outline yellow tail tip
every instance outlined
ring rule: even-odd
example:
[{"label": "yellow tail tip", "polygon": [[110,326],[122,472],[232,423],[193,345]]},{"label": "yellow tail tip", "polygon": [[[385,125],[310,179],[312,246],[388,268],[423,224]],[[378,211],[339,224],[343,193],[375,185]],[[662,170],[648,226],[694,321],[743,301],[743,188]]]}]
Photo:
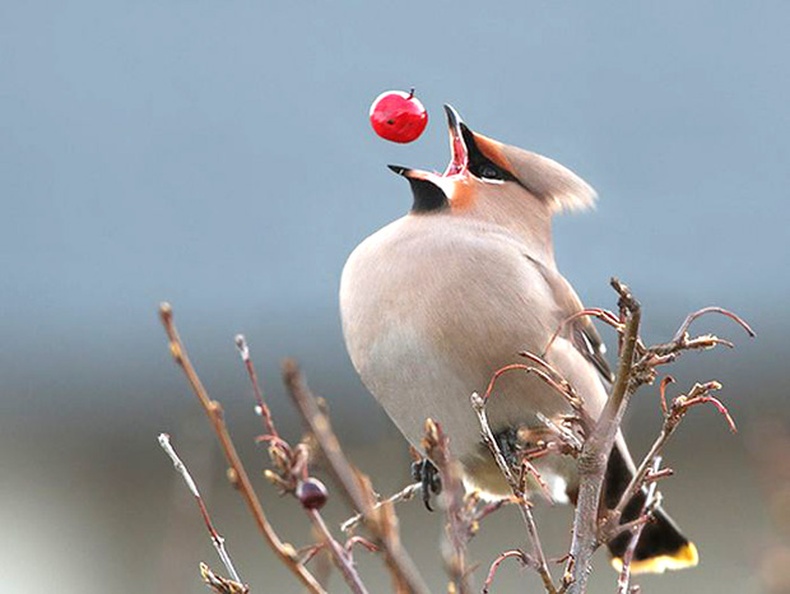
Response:
[{"label": "yellow tail tip", "polygon": [[[630,566],[632,574],[656,573],[658,574],[663,573],[667,570],[677,570],[686,568],[695,567],[699,562],[699,556],[697,548],[692,542],[689,542],[671,554],[665,554],[641,560],[632,561]],[[615,570],[619,572],[622,570],[623,562],[621,558],[614,558],[610,561]]]}]

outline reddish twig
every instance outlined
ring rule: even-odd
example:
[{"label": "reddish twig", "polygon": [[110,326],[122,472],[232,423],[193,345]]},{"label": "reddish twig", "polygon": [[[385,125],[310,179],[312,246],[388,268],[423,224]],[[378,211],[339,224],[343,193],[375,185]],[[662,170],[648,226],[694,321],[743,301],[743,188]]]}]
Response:
[{"label": "reddish twig", "polygon": [[344,546],[345,550],[350,554],[352,553],[353,547],[357,545],[361,546],[370,552],[374,553],[380,551],[379,547],[363,537],[357,535],[352,537],[347,540]]},{"label": "reddish twig", "polygon": [[280,437],[275,426],[271,412],[268,406],[265,402],[256,371],[250,355],[250,350],[244,335],[238,334],[235,338],[235,343],[245,367],[252,386],[256,404],[255,413],[263,419],[264,427],[268,433],[276,439]]},{"label": "reddish twig", "polygon": [[543,357],[546,357],[549,350],[566,326],[573,321],[583,317],[595,317],[605,322],[619,332],[623,332],[623,326],[621,320],[610,311],[599,308],[587,308],[577,312],[566,318],[560,323],[548,342],[543,351]]},{"label": "reddish twig", "polygon": [[[648,488],[645,500],[642,507],[639,519],[645,519],[633,529],[633,533],[630,541],[623,556],[622,565],[618,578],[618,585],[617,594],[630,594],[631,565],[635,551],[644,528],[651,515],[656,499],[656,482],[652,482]],[[650,472],[654,475],[658,474],[661,461],[661,456],[656,456],[650,468]]]},{"label": "reddish twig", "polygon": [[305,565],[315,557],[317,553],[325,549],[327,545],[325,542],[321,542],[304,547],[300,548],[297,552],[300,557],[300,562]]},{"label": "reddish twig", "polygon": [[318,534],[321,536],[330,553],[335,565],[339,570],[350,590],[356,594],[367,594],[367,590],[362,581],[353,562],[350,551],[345,548],[333,537],[321,515],[317,509],[305,509],[306,512]]},{"label": "reddish twig", "polygon": [[736,431],[734,421],[725,406],[717,399],[709,394],[722,388],[721,384],[714,381],[701,384],[697,383],[693,386],[688,395],[681,395],[675,398],[665,414],[664,422],[660,433],[643,459],[610,516],[610,520],[605,524],[603,539],[609,539],[618,525],[624,509],[645,483],[646,478],[655,460],[659,455],[689,409],[698,405],[708,403],[713,404],[725,418],[731,430]]},{"label": "reddish twig", "polygon": [[340,486],[342,492],[353,508],[362,514],[364,522],[374,537],[374,543],[382,549],[388,566],[396,582],[399,591],[420,594],[427,594],[428,589],[418,572],[412,560],[401,546],[391,514],[391,506],[383,506],[376,508],[364,479],[351,465],[346,458],[326,416],[320,409],[314,397],[307,387],[296,363],[287,359],[283,364],[283,379],[288,391],[313,434],[328,464],[328,468]]},{"label": "reddish twig", "polygon": [[516,363],[505,365],[494,372],[482,397],[483,401],[487,401],[491,397],[497,381],[503,375],[512,371],[522,371],[528,374],[534,374],[566,399],[574,410],[583,417],[583,422],[587,417],[583,407],[583,402],[569,382],[562,377],[552,366],[540,357],[528,351],[522,351],[519,355],[541,365],[543,369],[524,364]]},{"label": "reddish twig", "polygon": [[442,495],[447,521],[445,529],[446,542],[449,546],[443,547],[445,565],[450,579],[448,591],[459,594],[468,594],[471,590],[468,578],[470,573],[466,563],[466,545],[472,534],[472,528],[465,518],[464,491],[459,463],[452,459],[449,451],[448,440],[442,429],[440,424],[428,418],[425,423],[425,435],[422,441],[423,450],[436,467],[440,475],[442,483]]},{"label": "reddish twig", "polygon": [[667,403],[666,396],[665,392],[668,385],[677,381],[671,376],[667,376],[662,379],[659,386],[660,398],[660,402],[663,414],[665,416],[669,414],[669,409]]},{"label": "reddish twig", "polygon": [[487,447],[494,457],[496,463],[506,480],[518,502],[518,506],[531,541],[532,555],[536,560],[535,568],[542,580],[547,593],[552,594],[558,594],[553,581],[540,540],[536,523],[529,503],[518,479],[514,475],[503,455],[490,427],[485,409],[486,399],[480,397],[477,393],[473,393],[471,398],[472,406],[477,415],[483,439]]},{"label": "reddish twig", "polygon": [[691,324],[698,318],[704,315],[712,313],[718,313],[734,321],[744,329],[751,338],[755,338],[756,334],[749,324],[739,316],[732,312],[723,308],[714,306],[709,306],[689,314],[675,335],[673,341],[679,341],[686,334]]},{"label": "reddish twig", "polygon": [[545,497],[549,502],[554,503],[554,499],[551,492],[550,488],[534,465],[530,461],[526,454],[522,459],[520,465],[520,476],[519,478],[520,488],[523,492],[527,492],[527,485],[528,477],[531,476],[535,479],[535,481],[539,486]]},{"label": "reddish twig", "polygon": [[537,568],[538,564],[521,550],[515,549],[503,552],[493,561],[491,565],[482,589],[482,594],[489,594],[494,578],[499,569],[500,565],[507,559],[514,558],[520,563],[521,567],[530,567]]}]

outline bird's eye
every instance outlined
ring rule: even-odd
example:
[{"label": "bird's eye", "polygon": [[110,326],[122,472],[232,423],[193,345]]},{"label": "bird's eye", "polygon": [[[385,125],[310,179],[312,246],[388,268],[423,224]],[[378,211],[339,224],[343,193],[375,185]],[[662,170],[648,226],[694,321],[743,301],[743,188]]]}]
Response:
[{"label": "bird's eye", "polygon": [[492,165],[488,164],[484,164],[480,166],[478,171],[479,177],[487,179],[503,179],[501,174],[497,168]]}]

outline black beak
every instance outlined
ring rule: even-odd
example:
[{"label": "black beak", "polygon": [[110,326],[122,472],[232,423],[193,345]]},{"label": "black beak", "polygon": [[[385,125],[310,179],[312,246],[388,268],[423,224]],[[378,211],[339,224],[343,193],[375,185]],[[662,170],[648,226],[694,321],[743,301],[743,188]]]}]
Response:
[{"label": "black beak", "polygon": [[392,171],[398,175],[408,178],[412,170],[409,168],[403,166],[390,164],[390,165],[386,166]]}]

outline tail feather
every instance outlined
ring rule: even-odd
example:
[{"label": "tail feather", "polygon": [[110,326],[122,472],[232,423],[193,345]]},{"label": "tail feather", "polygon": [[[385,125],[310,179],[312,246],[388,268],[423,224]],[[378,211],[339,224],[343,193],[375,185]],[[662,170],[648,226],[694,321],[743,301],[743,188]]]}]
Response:
[{"label": "tail feather", "polygon": [[[655,508],[653,521],[644,526],[640,539],[635,550],[631,568],[632,573],[662,573],[668,569],[673,570],[696,566],[699,560],[696,546],[683,535],[675,523],[662,508]],[[616,505],[633,476],[633,472],[619,447],[615,446],[610,456],[607,470],[604,494],[604,502],[610,510]],[[630,542],[631,533],[623,533],[608,543],[608,547],[613,557],[612,563],[618,571],[622,566],[622,558]],[[623,510],[622,523],[637,519],[647,496],[644,492],[638,492]]]}]

